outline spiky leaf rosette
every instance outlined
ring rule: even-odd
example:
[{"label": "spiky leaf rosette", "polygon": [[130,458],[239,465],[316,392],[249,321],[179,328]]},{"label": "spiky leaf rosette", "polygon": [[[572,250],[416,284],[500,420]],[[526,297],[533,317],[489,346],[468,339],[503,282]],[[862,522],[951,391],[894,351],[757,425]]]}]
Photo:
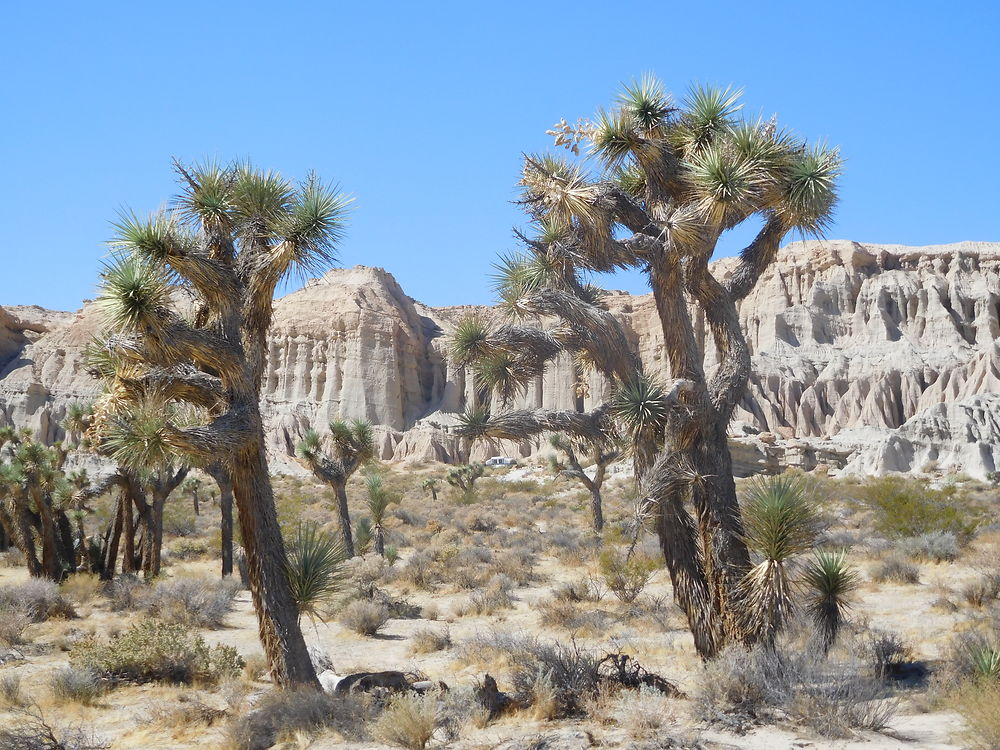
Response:
[{"label": "spiky leaf rosette", "polygon": [[293,596],[300,618],[303,614],[324,622],[332,602],[345,590],[347,578],[344,568],[345,554],[343,544],[339,538],[324,532],[314,523],[302,522],[297,527],[295,535],[288,545],[286,569]]},{"label": "spiky leaf rosette", "polygon": [[802,575],[802,580],[805,587],[806,610],[820,633],[825,654],[835,642],[846,614],[851,605],[850,598],[860,585],[857,573],[846,561],[846,549],[838,552],[818,550],[813,557],[806,565]]},{"label": "spiky leaf rosette", "polygon": [[457,434],[462,437],[475,439],[486,437],[491,424],[491,414],[489,409],[485,406],[469,407],[458,417]]},{"label": "spiky leaf rosette", "polygon": [[624,432],[635,437],[660,434],[665,429],[669,417],[670,403],[662,387],[650,376],[641,374],[624,383],[615,391],[611,406],[611,413],[620,424]]},{"label": "spiky leaf rosette", "polygon": [[372,518],[373,525],[382,525],[385,512],[389,505],[394,502],[394,497],[385,486],[382,474],[373,471],[365,477],[366,490],[366,503]]},{"label": "spiky leaf rosette", "polygon": [[450,349],[453,360],[460,366],[464,366],[492,353],[494,349],[490,342],[490,335],[492,328],[484,316],[477,314],[473,314],[462,318],[455,327],[451,337]]},{"label": "spiky leaf rosette", "polygon": [[136,256],[118,257],[102,272],[102,289],[97,301],[113,330],[131,333],[160,329],[164,323],[170,302],[170,286],[168,276],[161,263]]},{"label": "spiky leaf rosette", "polygon": [[748,572],[740,583],[737,593],[744,635],[749,642],[763,641],[770,644],[788,621],[794,609],[793,587],[790,562],[793,557],[811,549],[818,533],[818,519],[801,480],[788,476],[754,477],[745,493],[742,505],[747,546],[764,559]]},{"label": "spiky leaf rosette", "polygon": [[595,191],[581,167],[561,157],[545,154],[525,156],[522,174],[522,201],[536,217],[547,219],[567,227],[576,221],[592,224],[598,220],[594,205]]}]

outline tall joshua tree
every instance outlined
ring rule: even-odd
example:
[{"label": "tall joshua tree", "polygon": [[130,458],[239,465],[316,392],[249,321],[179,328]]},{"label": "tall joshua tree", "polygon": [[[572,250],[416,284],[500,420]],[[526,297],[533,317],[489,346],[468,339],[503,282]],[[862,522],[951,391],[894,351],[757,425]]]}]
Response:
[{"label": "tall joshua tree", "polygon": [[[125,214],[116,225],[116,258],[104,273],[100,299],[113,332],[104,345],[122,362],[116,398],[103,404],[105,418],[118,430],[111,454],[122,464],[147,464],[157,456],[181,456],[197,466],[220,461],[229,469],[247,558],[250,587],[259,623],[259,635],[276,683],[318,685],[301,631],[287,575],[285,546],[280,533],[266,459],[259,393],[267,357],[267,334],[272,322],[272,301],[276,287],[290,272],[320,269],[332,260],[335,243],[341,237],[348,200],[312,176],[297,185],[274,173],[243,164],[224,166],[209,164],[189,168],[176,163],[181,189],[171,212],[161,212],[145,218]],[[164,417],[117,421],[115,415],[152,401],[186,406],[193,414],[184,424]],[[185,294],[193,304],[183,305]]]},{"label": "tall joshua tree", "polygon": [[[467,416],[466,433],[518,438],[549,430],[580,436],[585,433],[612,434],[614,422],[628,431],[637,473],[652,513],[678,602],[686,612],[700,654],[711,657],[728,640],[746,640],[740,624],[738,586],[751,567],[725,432],[744,394],[751,367],[750,354],[736,309],[771,263],[783,238],[791,231],[820,235],[830,220],[841,163],[837,150],[805,143],[769,121],[741,119],[738,90],[696,87],[677,105],[653,77],[626,85],[614,106],[575,126],[562,121],[549,134],[575,154],[588,147],[599,168],[593,174],[579,161],[550,155],[526,156],[521,179],[522,204],[539,231],[536,237],[523,237],[529,252],[502,263],[499,283],[504,310],[534,325],[462,323],[454,336],[459,361],[476,362],[475,377],[503,394],[532,379],[559,351],[574,351],[582,367],[593,367],[608,377],[617,392],[613,404],[588,414],[525,413]],[[599,295],[578,282],[577,271],[609,272],[629,267],[645,273],[651,287],[663,337],[666,366],[663,373],[642,374],[624,349],[626,339],[599,304]],[[717,277],[708,266],[721,235],[746,222],[759,222],[760,229],[726,278]],[[719,366],[706,373],[688,305],[703,316],[719,354]],[[559,322],[547,331],[538,321],[553,318]]]},{"label": "tall joshua tree", "polygon": [[314,430],[308,430],[297,448],[297,453],[317,478],[333,488],[336,496],[344,549],[349,558],[355,554],[346,489],[347,482],[356,471],[375,457],[375,444],[370,423],[364,420],[335,420],[329,424],[330,432],[328,439],[331,453],[326,454],[323,449],[324,439]]},{"label": "tall joshua tree", "polygon": [[[603,504],[601,493],[608,466],[618,458],[621,453],[614,447],[606,448],[601,441],[575,441],[561,434],[553,433],[549,440],[550,445],[565,456],[567,467],[560,470],[562,475],[576,479],[583,484],[591,496],[591,509],[594,531],[599,534],[604,528]],[[585,450],[593,460],[594,476],[588,475],[581,464],[578,454]]]}]

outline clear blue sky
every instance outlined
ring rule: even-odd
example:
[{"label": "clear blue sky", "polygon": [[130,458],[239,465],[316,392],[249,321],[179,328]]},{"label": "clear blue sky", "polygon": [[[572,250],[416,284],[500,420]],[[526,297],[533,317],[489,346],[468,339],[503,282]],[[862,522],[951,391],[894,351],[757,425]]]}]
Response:
[{"label": "clear blue sky", "polygon": [[[487,276],[497,253],[512,249],[511,227],[523,220],[513,200],[521,153],[549,147],[544,131],[561,116],[573,121],[611,102],[620,82],[651,70],[679,94],[693,81],[743,86],[748,110],[778,117],[799,134],[840,144],[848,160],[839,214],[829,237],[909,244],[1000,239],[998,101],[1000,6],[997,2],[539,2],[500,3],[176,2],[6,2],[1,11],[0,141],[2,145],[0,303],[74,309],[90,296],[117,209],[154,210],[174,193],[169,158],[246,157],[295,177],[314,169],[356,197],[356,209],[341,255],[342,265],[379,265],[391,271],[410,295],[433,305],[484,302],[491,298]],[[625,276],[607,285],[643,292],[642,278]]]}]

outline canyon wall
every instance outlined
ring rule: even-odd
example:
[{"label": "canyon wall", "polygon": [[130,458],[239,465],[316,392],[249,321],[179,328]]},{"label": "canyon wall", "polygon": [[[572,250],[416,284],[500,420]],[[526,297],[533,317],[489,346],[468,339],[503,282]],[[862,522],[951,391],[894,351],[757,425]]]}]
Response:
[{"label": "canyon wall", "polygon": [[[835,241],[789,243],[738,310],[754,357],[750,385],[732,427],[734,454],[742,472],[821,464],[849,472],[917,471],[935,466],[981,476],[1000,467],[1000,244],[970,242],[920,248]],[[463,460],[468,448],[448,432],[469,395],[464,373],[446,361],[447,335],[456,320],[476,307],[430,308],[409,298],[386,270],[362,267],[336,270],[275,302],[275,320],[262,395],[274,468],[290,467],[293,446],[307,427],[323,428],[333,417],[365,418],[377,425],[380,455],[387,460]],[[61,438],[59,423],[69,401],[93,399],[97,387],[82,368],[81,350],[101,326],[100,312],[92,302],[74,315],[33,308],[0,308],[0,422],[33,427],[48,441]],[[610,292],[606,299],[648,370],[669,377],[652,296]],[[518,405],[589,409],[608,396],[608,385],[597,375],[589,376],[581,398],[571,361],[560,360],[527,388]],[[709,372],[717,356],[700,314],[691,310]],[[712,271],[722,279],[732,271],[733,259],[714,262]],[[529,454],[535,446],[505,446],[504,451]],[[492,449],[480,445],[474,456]]]}]

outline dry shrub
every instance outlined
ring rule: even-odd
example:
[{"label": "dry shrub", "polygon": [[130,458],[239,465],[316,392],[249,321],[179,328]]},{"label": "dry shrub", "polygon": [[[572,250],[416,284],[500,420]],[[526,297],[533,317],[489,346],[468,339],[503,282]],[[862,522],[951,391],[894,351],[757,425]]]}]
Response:
[{"label": "dry shrub", "polygon": [[452,641],[450,635],[450,630],[447,626],[443,629],[426,627],[415,631],[411,637],[410,650],[410,654],[420,654],[431,653],[448,649],[452,647]]},{"label": "dry shrub", "polygon": [[953,706],[965,721],[965,729],[964,738],[968,747],[974,750],[997,750],[1000,746],[1000,685],[994,680],[968,680],[953,694]]},{"label": "dry shrub", "polygon": [[74,645],[70,653],[70,666],[91,669],[105,677],[113,677],[141,683],[158,681],[189,684],[195,682],[213,684],[239,674],[246,664],[233,647],[222,645],[209,647],[202,637],[180,624],[147,620],[136,624],[126,631],[105,641],[92,636],[81,640]]},{"label": "dry shrub", "polygon": [[963,598],[969,605],[980,608],[1000,597],[1000,573],[992,572],[983,575],[963,587],[961,593]]},{"label": "dry shrub", "polygon": [[61,702],[73,702],[89,706],[95,704],[99,698],[107,692],[108,686],[94,671],[88,668],[78,668],[67,666],[55,670],[48,676],[48,686],[54,698]]},{"label": "dry shrub", "polygon": [[341,624],[354,632],[367,636],[374,636],[390,619],[390,613],[387,607],[380,603],[362,600],[355,600],[345,607],[339,618]]},{"label": "dry shrub", "polygon": [[471,594],[466,602],[456,606],[456,615],[462,617],[470,615],[486,616],[495,614],[500,611],[513,608],[514,602],[511,592],[514,583],[504,575],[494,575],[483,588]]},{"label": "dry shrub", "polygon": [[639,738],[658,736],[667,724],[674,720],[673,712],[669,700],[660,692],[647,686],[643,686],[637,691],[627,691],[621,694],[616,713],[616,718],[623,728],[627,730],[632,737]]},{"label": "dry shrub", "polygon": [[60,586],[61,593],[72,602],[77,605],[85,605],[94,599],[103,591],[105,584],[97,574],[80,572],[68,577]]},{"label": "dry shrub", "polygon": [[17,610],[0,610],[0,645],[15,646],[24,643],[24,634],[28,626],[32,623],[32,619],[27,613]]},{"label": "dry shrub", "polygon": [[0,676],[0,701],[6,706],[16,707],[22,704],[21,691],[21,677],[16,673],[11,673]]},{"label": "dry shrub", "polygon": [[872,579],[877,583],[890,582],[905,584],[918,584],[921,580],[918,566],[898,556],[890,556],[875,566],[871,572]]},{"label": "dry shrub", "polygon": [[308,689],[290,689],[267,692],[258,702],[253,711],[246,715],[235,717],[226,729],[226,745],[233,750],[266,750],[274,746],[282,736],[287,736],[297,731],[311,731],[323,728],[332,728],[349,738],[359,738],[365,721],[370,715],[368,704],[363,700],[349,695],[341,696],[328,694]]},{"label": "dry shrub", "polygon": [[951,561],[957,559],[960,553],[960,547],[958,538],[954,533],[946,531],[934,531],[927,533],[902,539],[897,543],[896,547],[899,553],[907,557],[934,562]]},{"label": "dry shrub", "polygon": [[500,553],[495,556],[489,568],[491,573],[502,575],[513,581],[519,586],[524,586],[536,580],[535,567],[537,562],[535,554],[528,549],[518,548],[513,548]]},{"label": "dry shrub", "polygon": [[14,719],[5,721],[0,728],[0,747],[4,750],[104,750],[109,747],[106,743],[98,741],[92,733],[78,727],[72,728],[64,728],[52,726],[37,707],[17,709]]},{"label": "dry shrub", "polygon": [[106,592],[112,610],[118,612],[135,610],[141,607],[148,591],[148,586],[137,576],[130,574],[122,574],[107,585]]},{"label": "dry shrub", "polygon": [[884,728],[899,706],[897,701],[888,695],[881,676],[866,672],[859,662],[823,662],[817,649],[800,653],[763,647],[748,650],[733,645],[708,663],[699,680],[694,707],[695,715],[700,719],[741,733],[758,723],[778,721],[788,715],[826,737],[850,737],[854,729],[878,730]]},{"label": "dry shrub", "polygon": [[165,622],[177,623],[194,627],[211,628],[223,627],[225,617],[232,609],[234,600],[241,588],[240,583],[231,577],[219,579],[202,576],[169,579],[158,582],[144,597],[142,608],[155,617]]},{"label": "dry shrub", "polygon": [[415,551],[400,569],[397,575],[398,580],[410,583],[418,588],[429,589],[436,583],[440,581],[440,572],[435,565],[431,556],[424,551]]},{"label": "dry shrub", "polygon": [[438,723],[438,696],[434,691],[423,695],[412,693],[399,694],[393,697],[372,727],[372,734],[387,744],[412,750],[422,750],[432,738]]},{"label": "dry shrub", "polygon": [[54,582],[41,579],[31,579],[22,583],[0,587],[0,613],[12,612],[21,612],[27,615],[32,622],[40,622],[53,618],[76,618],[76,613],[70,601],[63,596]]}]

